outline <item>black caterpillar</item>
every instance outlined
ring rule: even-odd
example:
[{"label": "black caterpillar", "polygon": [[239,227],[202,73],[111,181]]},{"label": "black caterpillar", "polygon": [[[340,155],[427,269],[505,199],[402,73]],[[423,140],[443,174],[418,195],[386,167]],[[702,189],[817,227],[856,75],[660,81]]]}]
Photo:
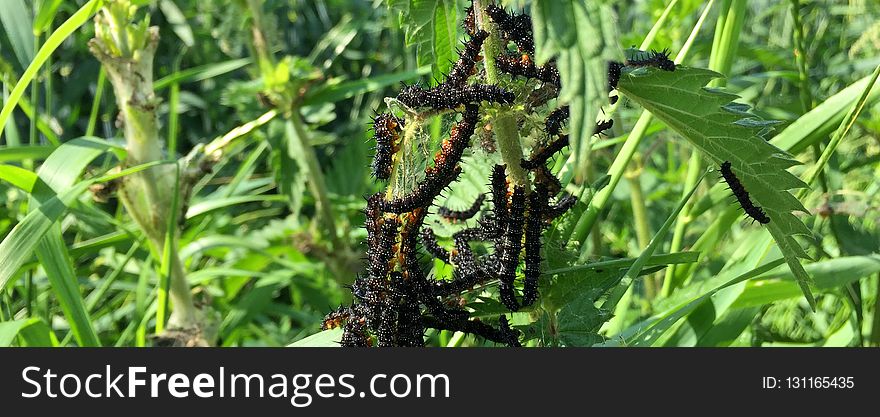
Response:
[{"label": "black caterpillar", "polygon": [[664,49],[660,51],[653,50],[649,52],[640,51],[635,53],[633,57],[626,60],[626,66],[640,67],[649,66],[659,68],[666,71],[675,71],[676,65],[669,57],[670,53],[668,49]]},{"label": "black caterpillar", "polygon": [[486,7],[486,13],[490,18],[498,27],[504,39],[514,43],[521,53],[534,54],[535,50],[533,37],[531,17],[525,14],[520,15],[509,13],[499,6],[493,4]]},{"label": "black caterpillar", "polygon": [[416,109],[421,108],[428,108],[436,110],[454,109],[467,104],[478,104],[484,102],[503,104],[511,104],[516,99],[514,94],[497,85],[481,84],[472,84],[467,86],[459,87],[442,84],[436,87],[426,89],[416,85],[404,86],[398,95],[397,100],[409,107]]},{"label": "black caterpillar", "polygon": [[721,164],[721,174],[746,214],[756,221],[762,224],[770,223],[770,219],[761,207],[754,205],[750,198],[749,194],[740,181],[733,172],[729,161],[726,161]]},{"label": "black caterpillar", "polygon": [[557,88],[561,88],[561,80],[560,75],[555,66],[551,64],[539,67],[526,55],[517,56],[507,54],[503,54],[496,57],[496,67],[502,72],[515,76],[520,76],[531,79],[536,79],[542,82],[552,84]]},{"label": "black caterpillar", "polygon": [[[608,82],[608,90],[611,92],[616,89],[623,69],[628,66],[635,67],[655,67],[667,71],[675,71],[676,65],[669,57],[670,53],[668,49],[664,49],[660,51],[653,50],[649,52],[641,51],[635,51],[632,58],[627,59],[624,63],[612,61],[608,63],[608,70],[607,74]],[[615,104],[619,97],[615,95],[609,97],[610,103]]]},{"label": "black caterpillar", "polygon": [[569,106],[563,106],[551,112],[547,117],[545,121],[545,130],[548,135],[554,136],[559,134],[562,127],[569,117]]},{"label": "black caterpillar", "polygon": [[[520,164],[524,169],[532,170],[544,165],[550,158],[565,147],[569,145],[569,136],[563,134],[545,146],[536,150],[528,160],[523,159]],[[613,119],[598,122],[592,133],[599,134],[609,129],[613,126]]]},{"label": "black caterpillar", "polygon": [[446,78],[444,83],[448,86],[463,86],[466,80],[473,74],[476,63],[480,55],[480,50],[484,41],[489,35],[487,31],[479,30],[474,33],[468,41],[464,43],[464,49],[460,52],[458,61],[453,66]]},{"label": "black caterpillar", "polygon": [[464,210],[453,210],[444,206],[439,208],[437,214],[443,218],[450,221],[461,221],[469,219],[478,213],[485,199],[485,194],[479,194],[473,204],[468,208]]},{"label": "black caterpillar", "polygon": [[[608,63],[608,89],[609,93],[616,89],[620,78],[622,69],[625,65],[619,62],[612,61]],[[610,96],[610,103],[614,104],[618,101],[618,96]]]},{"label": "black caterpillar", "polygon": [[392,168],[392,159],[397,150],[397,143],[399,139],[399,134],[403,127],[403,120],[396,117],[389,113],[384,113],[374,117],[372,128],[374,132],[374,138],[376,142],[374,159],[371,167],[373,176],[379,179],[387,180],[390,176]]}]

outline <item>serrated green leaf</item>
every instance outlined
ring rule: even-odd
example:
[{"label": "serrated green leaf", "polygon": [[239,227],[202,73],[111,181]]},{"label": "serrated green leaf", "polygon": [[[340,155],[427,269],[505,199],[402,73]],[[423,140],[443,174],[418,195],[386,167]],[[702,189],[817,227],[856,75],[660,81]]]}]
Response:
[{"label": "serrated green leaf", "polygon": [[533,29],[536,48],[536,61],[541,65],[555,57],[561,75],[562,87],[559,99],[570,106],[570,120],[569,125],[572,152],[575,156],[573,170],[575,177],[583,181],[588,169],[590,148],[589,141],[593,133],[593,123],[598,109],[597,105],[607,96],[604,52],[614,41],[613,20],[607,7],[597,2],[587,2],[576,0],[536,0],[533,5]]},{"label": "serrated green leaf", "polygon": [[398,12],[400,25],[404,30],[405,45],[415,47],[417,62],[419,66],[430,65],[435,78],[440,79],[442,74],[448,71],[450,67],[450,61],[456,60],[455,46],[458,38],[457,31],[457,6],[455,0],[387,0],[387,4],[390,9]]},{"label": "serrated green leaf", "polygon": [[664,71],[652,68],[639,68],[622,73],[618,88],[620,92],[635,101],[689,141],[717,166],[726,161],[731,163],[733,171],[748,191],[753,202],[764,209],[771,220],[767,227],[799,281],[807,300],[815,304],[809,289],[810,279],[798,260],[806,255],[792,236],[809,233],[809,229],[791,212],[798,211],[806,212],[805,207],[788,191],[797,188],[808,188],[807,184],[786,170],[797,162],[791,155],[767,142],[763,134],[766,130],[766,123],[757,123],[758,117],[748,115],[743,105],[731,104],[738,96],[722,90],[703,88],[713,79],[722,75],[710,70],[678,66],[675,71]]}]

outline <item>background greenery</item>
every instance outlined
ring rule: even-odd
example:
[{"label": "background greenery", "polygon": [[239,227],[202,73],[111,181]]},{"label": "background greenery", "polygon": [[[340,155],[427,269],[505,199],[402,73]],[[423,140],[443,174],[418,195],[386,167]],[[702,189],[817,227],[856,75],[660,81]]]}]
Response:
[{"label": "background greenery", "polygon": [[[89,345],[142,346],[161,343],[174,258],[181,261],[207,339],[225,346],[284,346],[318,332],[322,316],[350,297],[345,287],[361,269],[363,196],[381,189],[369,176],[369,118],[404,81],[427,80],[443,71],[453,54],[465,3],[451,0],[325,1],[166,0],[140,1],[130,21],[158,26],[159,39],[153,65],[158,134],[168,152],[163,159],[113,170],[125,156],[126,136],[117,121],[119,103],[101,62],[88,49],[96,35],[92,17],[103,1],[5,0],[0,3],[0,70],[5,98],[14,95],[19,79],[33,77],[6,123],[0,143],[0,236],[0,345]],[[686,198],[707,165],[682,137],[642,111],[651,103],[635,91],[612,110],[616,126],[607,138],[576,137],[571,158],[557,165],[577,185],[612,174],[612,184],[568,217],[583,267],[558,266],[544,304],[551,314],[523,313],[514,321],[536,332],[532,344],[572,345],[737,346],[813,345],[817,346],[880,345],[877,290],[880,279],[878,204],[880,105],[870,74],[880,63],[880,7],[869,1],[691,1],[587,2],[504,2],[512,9],[527,8],[548,34],[538,53],[583,57],[583,69],[563,68],[563,76],[603,77],[604,59],[620,59],[629,45],[669,48],[689,67],[709,68],[728,76],[712,82],[740,96],[763,119],[780,121],[766,137],[805,164],[790,171],[804,179],[818,166],[811,190],[796,194],[809,213],[797,213],[811,234],[798,240],[810,258],[802,263],[813,280],[814,313],[765,229],[745,221],[711,174],[699,183],[693,198]],[[166,200],[184,214],[163,219],[172,233],[154,243],[107,188],[118,175],[138,175],[172,166],[163,173],[192,198]],[[568,88],[563,97],[582,104],[572,121],[572,131],[598,110],[597,91]],[[629,273],[609,296],[586,295],[603,276],[596,263],[614,265]],[[481,341],[444,333],[430,333],[430,345],[481,345]],[[596,22],[588,27],[559,20],[569,6],[585,12]],[[464,184],[449,198],[452,205],[463,205],[482,183]],[[177,172],[168,160],[200,161],[209,170]],[[436,144],[442,128],[440,121],[429,137]]]}]

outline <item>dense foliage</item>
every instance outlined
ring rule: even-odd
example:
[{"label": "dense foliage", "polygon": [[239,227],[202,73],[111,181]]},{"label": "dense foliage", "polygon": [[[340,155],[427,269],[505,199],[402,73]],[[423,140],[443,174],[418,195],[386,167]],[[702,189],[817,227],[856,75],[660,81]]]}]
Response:
[{"label": "dense foliage", "polygon": [[[5,0],[0,3],[0,73],[4,94],[0,148],[0,346],[149,346],[154,345],[337,346],[345,333],[349,344],[584,346],[864,346],[880,344],[880,234],[878,230],[880,91],[875,85],[880,47],[880,8],[870,2],[747,1],[742,0],[613,2],[584,0],[478,1],[453,0],[319,1],[241,0]],[[400,283],[412,275],[448,293]],[[368,316],[394,313],[386,328]],[[395,305],[363,309],[372,299]]]}]

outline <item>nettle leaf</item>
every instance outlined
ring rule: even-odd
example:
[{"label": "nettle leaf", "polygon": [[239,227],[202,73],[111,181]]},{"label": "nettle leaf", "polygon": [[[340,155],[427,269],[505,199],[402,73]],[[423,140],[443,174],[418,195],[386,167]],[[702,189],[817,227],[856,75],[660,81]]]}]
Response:
[{"label": "nettle leaf", "polygon": [[387,4],[390,9],[398,12],[400,25],[404,30],[406,46],[415,46],[418,66],[431,65],[434,78],[443,79],[442,74],[448,73],[453,61],[457,59],[456,45],[458,41],[457,10],[456,0],[387,0]]},{"label": "nettle leaf", "polygon": [[672,72],[651,68],[639,68],[623,72],[617,90],[639,104],[702,151],[716,167],[729,160],[734,172],[743,184],[755,204],[763,208],[771,220],[766,226],[779,247],[809,302],[815,305],[809,286],[811,279],[801,266],[799,258],[809,258],[793,236],[810,234],[809,229],[792,213],[796,211],[808,213],[801,202],[788,191],[797,188],[808,188],[808,185],[786,170],[800,163],[789,154],[767,142],[765,136],[774,122],[762,120],[749,112],[747,106],[733,102],[738,96],[721,90],[705,88],[709,81],[723,76],[711,70],[679,66]]},{"label": "nettle leaf", "polygon": [[593,133],[593,126],[600,103],[607,99],[606,60],[603,56],[614,42],[616,20],[612,18],[610,9],[599,2],[586,2],[578,0],[536,0],[532,7],[534,37],[536,49],[536,61],[541,65],[555,57],[563,85],[559,100],[570,105],[569,129],[571,133],[571,148],[575,158],[575,176],[583,180],[587,171],[589,160],[589,141]]}]

